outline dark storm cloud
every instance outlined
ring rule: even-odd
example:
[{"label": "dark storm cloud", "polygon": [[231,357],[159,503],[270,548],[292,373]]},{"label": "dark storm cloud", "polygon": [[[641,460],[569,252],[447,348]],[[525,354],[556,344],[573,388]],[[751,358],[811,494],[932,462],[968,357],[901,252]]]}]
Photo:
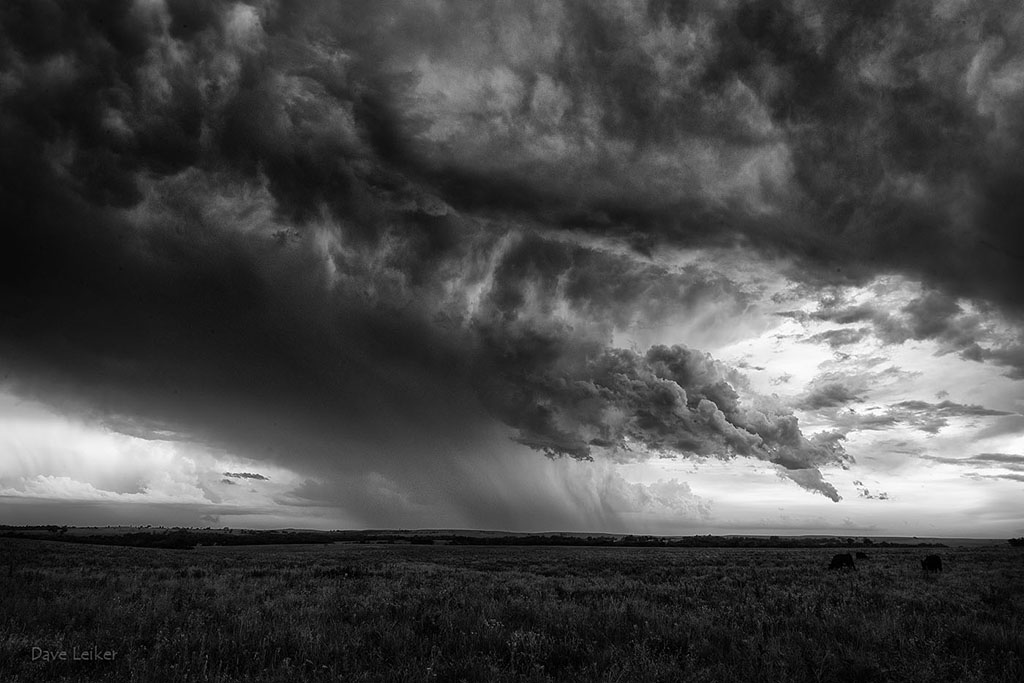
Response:
[{"label": "dark storm cloud", "polygon": [[[515,12],[489,4],[450,3],[437,11],[393,16],[409,51],[425,55],[411,107],[431,128],[416,140],[431,170],[463,205],[538,211],[573,228],[632,234],[642,243],[702,244],[747,241],[767,251],[798,257],[806,276],[822,282],[864,278],[880,271],[902,272],[956,295],[986,299],[1017,311],[1022,249],[1015,228],[1024,206],[1014,188],[1024,175],[1019,152],[1024,136],[1020,106],[1024,91],[1017,87],[1021,39],[1018,6],[1008,2],[933,6],[910,2],[879,3],[868,9],[793,1],[667,9],[659,3],[596,6],[582,3],[532,5]],[[488,31],[495,39],[483,47],[471,31],[452,36],[458,26]],[[421,32],[410,37],[412,21]]]},{"label": "dark storm cloud", "polygon": [[[552,454],[583,458],[628,452],[748,455],[778,464],[798,484],[837,498],[817,467],[846,462],[840,444],[805,438],[792,414],[745,389],[742,377],[695,350],[678,346],[636,351],[612,348],[613,331],[688,314],[707,303],[741,311],[748,294],[710,267],[668,268],[649,258],[661,248],[746,246],[794,262],[793,276],[812,282],[850,282],[891,270],[926,279],[943,296],[981,297],[1013,312],[1021,282],[1015,227],[1024,210],[1019,193],[1021,128],[1010,5],[957,14],[894,2],[872,11],[778,2],[712,7],[663,4],[355,2],[351,3],[11,2],[0,5],[0,175],[4,225],[0,255],[0,352],[12,389],[162,438],[173,433],[282,462],[367,464],[378,458],[416,458],[416,444],[474,443],[492,413],[516,431],[518,441]],[[951,308],[943,299],[927,299],[903,312],[908,336],[942,336]],[[974,350],[966,341],[956,350],[1016,367],[1013,346]],[[864,310],[834,320],[881,324]]]},{"label": "dark storm cloud", "polygon": [[[202,112],[212,103],[223,106],[220,142],[232,162],[264,170],[284,213],[303,219],[321,202],[342,215],[357,215],[352,231],[365,230],[374,212],[358,200],[367,187],[387,195],[404,177],[345,161],[370,152],[429,182],[457,207],[543,216],[576,229],[628,234],[633,243],[674,242],[702,245],[748,239],[771,251],[796,255],[822,278],[836,264],[852,272],[906,270],[969,296],[990,296],[1012,307],[1019,271],[1004,244],[1013,238],[1015,160],[1021,134],[1015,110],[1012,3],[941,9],[894,1],[867,11],[794,2],[674,8],[659,3],[595,6],[579,3],[498,4],[453,2],[427,9],[412,3],[293,4],[261,10],[266,40],[249,45],[236,6],[170,2],[168,30],[194,59],[167,87],[178,104],[152,122],[151,137],[168,149],[133,144],[127,155],[100,143],[88,161],[124,176],[124,157],[141,150],[171,169],[196,158]],[[131,87],[130,69],[142,63],[147,41],[140,11],[111,5],[113,17],[89,54]],[[49,57],[77,36],[72,28],[16,43],[36,58]],[[318,92],[342,105],[333,136],[318,136]],[[18,29],[48,22],[42,10],[8,12]],[[228,82],[231,70],[215,61],[224,42],[234,45],[238,82]],[[91,26],[88,9],[74,23],[54,9],[58,25]],[[198,88],[188,74],[206,67]],[[751,189],[760,207],[743,205]],[[107,182],[106,193],[131,182]]]},{"label": "dark storm cloud", "polygon": [[[259,457],[323,459],[360,441],[378,441],[395,420],[442,432],[462,418],[443,418],[441,395],[458,414],[460,344],[432,319],[439,306],[421,306],[441,284],[430,257],[451,251],[458,229],[428,194],[377,184],[385,169],[359,148],[367,134],[346,129],[357,103],[323,73],[315,51],[266,35],[251,7],[221,4],[188,20],[192,41],[179,44],[163,31],[161,13],[125,3],[15,3],[0,8],[4,27],[29,23],[48,35],[34,51],[22,46],[23,37],[4,42],[3,180],[4,249],[0,250],[0,347],[13,389],[119,425],[131,423],[133,433],[168,435],[176,432]],[[291,220],[308,219],[322,203],[346,227],[293,231]],[[391,248],[371,251],[366,243],[391,234]],[[121,26],[134,42],[121,45]],[[170,124],[191,142],[175,139]],[[332,248],[343,237],[352,248]],[[196,154],[181,158],[183,146]]]},{"label": "dark storm cloud", "polygon": [[[404,13],[390,6],[386,12],[406,41],[392,63],[405,66],[420,80],[405,92],[407,110],[394,131],[407,131],[414,154],[404,160],[433,181],[453,204],[470,210],[511,212],[589,232],[618,235],[645,252],[659,244],[703,246],[740,242],[798,259],[794,276],[822,284],[858,281],[880,272],[900,272],[936,288],[894,316],[865,307],[833,317],[839,323],[871,321],[886,343],[939,337],[948,351],[1009,366],[1011,377],[1020,375],[1020,343],[977,346],[976,320],[961,320],[956,296],[992,301],[1016,319],[1020,276],[1009,215],[1022,211],[1007,190],[1020,175],[1021,119],[1019,109],[1017,10],[1012,4],[928,8],[898,1],[867,11],[795,2],[762,2],[733,7],[690,6],[672,11],[657,3],[609,7],[571,3],[522,6],[520,13],[486,4],[451,3],[436,11]],[[483,47],[468,33],[453,38],[450,26],[488,28],[497,39]],[[822,340],[838,345],[856,337],[845,330]]]},{"label": "dark storm cloud", "polygon": [[481,392],[485,402],[503,421],[519,429],[517,441],[549,454],[588,459],[595,448],[629,452],[728,456],[741,455],[758,458],[783,466],[799,484],[837,500],[835,489],[806,471],[845,459],[841,446],[833,441],[824,443],[802,436],[794,415],[767,400],[755,405],[745,405],[734,387],[743,383],[742,377],[705,354],[678,346],[654,346],[645,353],[571,342],[556,329],[547,334],[525,329],[520,335],[505,327],[500,334],[485,334],[487,366],[479,375],[490,379]]},{"label": "dark storm cloud", "polygon": [[700,304],[711,301],[737,315],[748,302],[749,296],[725,276],[698,265],[674,269],[577,244],[545,238],[534,232],[529,232],[511,246],[503,255],[494,274],[484,313],[498,316],[505,320],[521,317],[524,307],[542,307],[542,311],[534,311],[529,314],[550,316],[552,310],[543,308],[566,303],[582,320],[604,322],[617,329],[625,329],[634,323],[648,324],[696,309]]}]

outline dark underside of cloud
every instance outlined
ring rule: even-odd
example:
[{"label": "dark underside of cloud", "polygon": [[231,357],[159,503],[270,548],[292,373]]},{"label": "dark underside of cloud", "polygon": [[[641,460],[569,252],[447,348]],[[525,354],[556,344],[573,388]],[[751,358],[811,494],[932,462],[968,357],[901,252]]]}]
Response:
[{"label": "dark underside of cloud", "polygon": [[[1016,3],[822,5],[805,1],[702,4],[639,2],[618,6],[584,3],[253,2],[8,0],[0,5],[0,210],[0,359],[5,386],[142,436],[180,436],[311,469],[417,457],[411,444],[474,444],[495,417],[513,430],[516,441],[554,456],[627,458],[666,455],[749,456],[777,464],[799,485],[837,499],[818,468],[847,461],[837,439],[804,437],[792,413],[746,390],[741,374],[684,345],[627,351],[613,345],[615,331],[674,317],[684,319],[706,304],[741,311],[749,294],[711,266],[669,267],[654,256],[671,251],[737,249],[789,264],[790,276],[814,285],[851,284],[891,271],[922,280],[935,295],[904,311],[908,337],[945,339],[956,351],[1012,367],[1023,365],[1013,345],[974,350],[950,328],[961,296],[1019,320],[1024,276],[1024,197],[1022,25]],[[843,405],[855,397],[832,385],[807,398],[809,408]],[[832,320],[885,324],[876,312],[846,312]],[[821,338],[834,346],[855,342],[860,330]]]}]

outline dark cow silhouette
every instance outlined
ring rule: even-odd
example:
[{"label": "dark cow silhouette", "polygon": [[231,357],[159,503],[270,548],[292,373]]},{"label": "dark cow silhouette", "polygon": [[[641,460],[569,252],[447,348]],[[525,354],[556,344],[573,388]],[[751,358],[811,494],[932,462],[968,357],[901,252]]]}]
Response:
[{"label": "dark cow silhouette", "polygon": [[829,566],[829,570],[844,569],[856,569],[853,556],[848,553],[843,553],[834,555]]},{"label": "dark cow silhouette", "polygon": [[942,561],[940,555],[930,555],[921,560],[922,570],[926,572],[942,572]]},{"label": "dark cow silhouette", "polygon": [[861,551],[857,551],[855,554],[856,559],[859,560],[863,560],[868,559],[868,554],[865,552]]}]

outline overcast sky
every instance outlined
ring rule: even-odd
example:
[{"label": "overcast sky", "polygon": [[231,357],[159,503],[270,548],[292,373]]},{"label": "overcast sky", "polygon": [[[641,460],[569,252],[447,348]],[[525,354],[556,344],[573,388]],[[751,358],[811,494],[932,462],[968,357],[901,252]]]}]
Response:
[{"label": "overcast sky", "polygon": [[6,523],[223,525],[235,527],[472,528],[684,534],[723,533],[962,536],[1024,536],[1024,12],[1017,1],[756,2],[402,1],[6,0],[0,5],[0,514]]}]

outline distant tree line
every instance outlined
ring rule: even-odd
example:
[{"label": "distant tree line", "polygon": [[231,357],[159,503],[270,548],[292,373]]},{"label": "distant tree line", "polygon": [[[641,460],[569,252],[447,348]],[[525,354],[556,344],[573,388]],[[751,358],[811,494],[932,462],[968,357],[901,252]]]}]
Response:
[{"label": "distant tree line", "polygon": [[[835,537],[725,536],[701,535],[678,537],[664,537],[645,535],[502,534],[480,535],[445,533],[428,534],[412,531],[309,531],[226,529],[158,528],[119,533],[108,533],[102,528],[78,529],[87,533],[68,533],[68,527],[50,526],[38,527],[0,526],[0,536],[78,543],[142,547],[187,549],[202,545],[328,544],[337,542],[430,545],[437,544],[472,546],[557,546],[699,548],[827,548],[948,547],[938,542],[901,543],[863,538]],[[1024,545],[1023,538],[1009,540],[1011,546]]]},{"label": "distant tree line", "polygon": [[1024,547],[1024,536],[1019,538],[1012,538],[1007,540],[1009,544],[1014,547]]},{"label": "distant tree line", "polygon": [[714,536],[710,535],[682,537],[592,535],[588,536],[555,534],[490,535],[484,536],[453,534],[404,534],[396,532],[337,532],[342,535],[338,540],[347,542],[370,543],[407,543],[417,545],[437,544],[482,546],[487,545],[510,546],[580,546],[603,547],[697,547],[720,548],[776,548],[899,547],[946,547],[945,544],[921,542],[914,544],[835,537],[777,537]]},{"label": "distant tree line", "polygon": [[38,531],[23,531],[7,529],[0,532],[0,536],[76,543],[172,549],[190,549],[200,545],[239,546],[244,545],[295,544],[329,544],[336,541],[330,534],[311,532],[252,531],[243,535],[184,529],[165,529],[117,534],[94,533],[77,535],[57,532],[44,534]]},{"label": "distant tree line", "polygon": [[815,548],[858,547],[946,547],[940,543],[901,544],[886,541],[876,542],[866,539],[859,541],[837,538],[807,538],[716,536],[709,535],[671,538],[650,536],[596,537],[591,536],[581,537],[553,535],[500,538],[451,537],[450,543],[469,545],[559,545],[613,547],[668,547],[709,548]]}]

